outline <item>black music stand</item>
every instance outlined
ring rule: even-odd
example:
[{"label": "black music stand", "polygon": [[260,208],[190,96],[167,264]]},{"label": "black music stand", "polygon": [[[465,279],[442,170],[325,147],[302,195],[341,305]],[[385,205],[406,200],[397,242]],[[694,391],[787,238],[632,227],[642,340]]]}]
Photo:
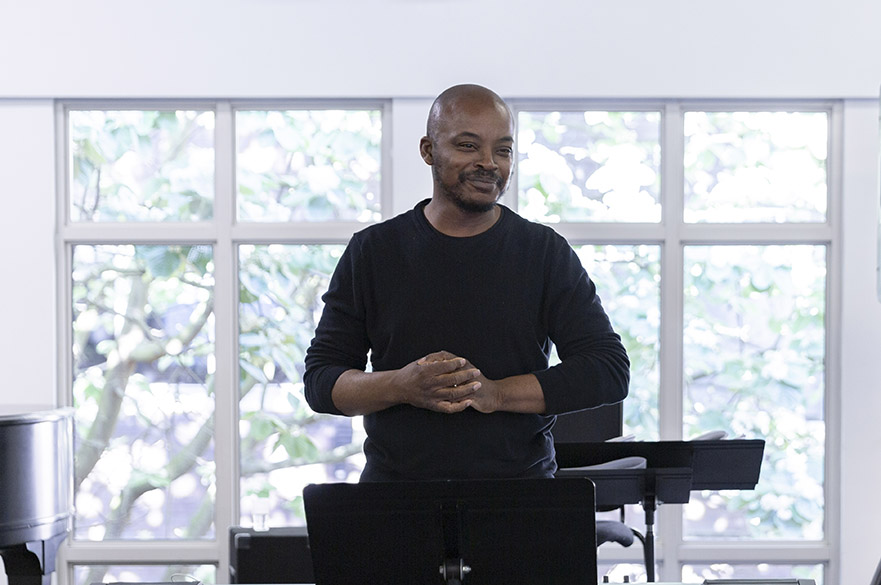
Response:
[{"label": "black music stand", "polygon": [[315,579],[318,585],[348,585],[352,583],[381,583],[385,585],[409,585],[416,583],[507,585],[514,583],[553,583],[559,585],[595,584],[597,577],[594,491],[592,482],[583,477],[571,479],[469,480],[308,485],[303,493]]},{"label": "black music stand", "polygon": [[[662,503],[688,503],[691,490],[754,489],[758,481],[765,442],[761,440],[669,441],[649,442],[635,441],[588,443],[555,443],[556,455],[558,466],[557,477],[588,477],[595,483],[597,506],[613,506],[640,503],[644,509],[646,529],[645,540],[646,574],[649,582],[654,582],[654,519],[657,506]],[[646,469],[579,469],[630,456],[642,456],[647,460]]]}]

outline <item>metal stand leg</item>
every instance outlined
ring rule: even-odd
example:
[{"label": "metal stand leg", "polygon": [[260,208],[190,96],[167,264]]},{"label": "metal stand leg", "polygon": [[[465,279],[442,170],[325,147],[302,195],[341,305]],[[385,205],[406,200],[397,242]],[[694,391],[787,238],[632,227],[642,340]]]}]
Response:
[{"label": "metal stand leg", "polygon": [[645,519],[646,529],[644,545],[644,556],[647,580],[649,582],[655,582],[655,566],[654,543],[654,518],[656,507],[656,501],[654,495],[648,495],[643,503],[645,514]]}]

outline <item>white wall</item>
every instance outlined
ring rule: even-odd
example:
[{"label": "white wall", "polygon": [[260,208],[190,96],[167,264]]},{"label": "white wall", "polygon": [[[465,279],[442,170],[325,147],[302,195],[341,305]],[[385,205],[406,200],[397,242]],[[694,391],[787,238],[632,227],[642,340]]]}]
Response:
[{"label": "white wall", "polygon": [[3,330],[0,340],[0,363],[4,384],[0,389],[0,412],[4,405],[51,405],[55,403],[56,369],[56,311],[54,234],[55,218],[54,147],[50,138],[54,132],[53,105],[47,100],[23,102],[0,100],[0,224],[0,264],[3,277],[0,286],[0,320]]},{"label": "white wall", "polygon": [[863,97],[877,93],[881,72],[881,3],[870,0],[744,0],[735,3],[694,0],[203,0],[126,0],[30,0],[26,2],[1,1],[0,31],[0,96],[169,96],[425,96],[463,80],[483,81],[505,96],[705,96]]},{"label": "white wall", "polygon": [[721,97],[850,98],[844,106],[842,301],[840,342],[842,435],[840,456],[830,452],[829,459],[841,472],[841,575],[831,575],[827,585],[867,583],[881,554],[875,527],[881,525],[881,509],[873,506],[880,479],[881,426],[876,420],[881,412],[881,306],[873,288],[878,196],[878,93],[881,82],[881,3],[870,0],[744,0],[738,3],[683,0],[191,0],[127,1],[0,0],[0,238],[5,278],[0,289],[0,313],[5,330],[0,355],[6,385],[0,388],[0,404],[47,402],[55,398],[57,336],[55,299],[53,99],[76,97],[395,97],[393,189],[405,197],[395,202],[397,212],[425,194],[428,175],[415,152],[428,99],[448,85],[468,81],[486,84],[507,97]]}]

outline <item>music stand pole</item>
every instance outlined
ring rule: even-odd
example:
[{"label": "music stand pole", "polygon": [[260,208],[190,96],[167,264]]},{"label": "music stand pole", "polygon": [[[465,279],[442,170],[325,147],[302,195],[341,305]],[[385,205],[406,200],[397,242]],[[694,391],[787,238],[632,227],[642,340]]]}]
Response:
[{"label": "music stand pole", "polygon": [[654,494],[647,494],[643,502],[646,529],[644,547],[644,561],[645,563],[647,582],[655,582],[655,565],[654,542],[654,521],[655,511],[657,507],[656,498]]}]

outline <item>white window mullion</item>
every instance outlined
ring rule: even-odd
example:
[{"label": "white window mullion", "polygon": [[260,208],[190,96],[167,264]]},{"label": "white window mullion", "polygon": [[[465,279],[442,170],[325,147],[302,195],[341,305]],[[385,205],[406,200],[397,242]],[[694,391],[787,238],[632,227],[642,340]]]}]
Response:
[{"label": "white window mullion", "polygon": [[353,233],[366,227],[366,223],[346,222],[315,222],[311,223],[301,222],[243,222],[232,225],[231,237],[236,243],[263,244],[309,243],[324,244],[344,243],[348,241]]},{"label": "white window mullion", "polygon": [[[56,390],[58,406],[72,406],[73,398],[69,385],[72,375],[72,358],[70,348],[72,347],[71,314],[70,300],[72,296],[71,289],[71,249],[61,236],[66,222],[69,197],[67,185],[67,157],[68,153],[65,108],[60,104],[56,104],[55,113],[56,125],[55,129],[56,206],[55,248],[56,260],[56,292],[57,377]],[[73,570],[68,561],[68,553],[73,535],[69,535],[57,552],[57,569],[56,573],[58,585],[70,585],[73,581]]]},{"label": "white window mullion", "polygon": [[217,582],[227,582],[229,573],[229,553],[227,527],[238,524],[239,510],[238,390],[237,301],[237,257],[231,230],[235,221],[235,142],[233,112],[228,102],[221,102],[216,108],[215,149],[215,227],[217,236],[214,245],[215,277],[215,432],[215,454],[216,476],[215,514]]},{"label": "white window mullion", "polygon": [[682,438],[682,351],[683,301],[682,297],[683,267],[683,157],[684,147],[682,111],[677,104],[671,103],[667,107],[664,117],[662,135],[662,187],[664,243],[662,255],[661,302],[661,351],[660,428],[661,440],[678,440]]},{"label": "white window mullion", "polygon": [[[689,542],[681,544],[680,550],[681,562],[691,564],[713,564],[724,558],[726,563],[737,563],[754,564],[758,562],[764,562],[778,564],[803,564],[808,565],[820,563],[825,558],[829,558],[830,552],[830,547],[824,543],[779,542],[760,544],[751,543],[711,542]],[[835,582],[827,577],[827,582]]]},{"label": "white window mullion", "polygon": [[70,200],[67,177],[68,173],[68,144],[65,107],[61,104],[56,104],[55,112],[56,194],[56,240],[55,244],[56,256],[57,306],[58,363],[57,372],[57,382],[58,404],[62,406],[71,406],[74,401],[69,387],[72,377],[72,361],[71,352],[72,342],[70,301],[71,297],[71,252],[63,235],[66,227]]},{"label": "white window mullion", "polygon": [[844,256],[842,230],[843,199],[844,108],[842,102],[835,102],[830,113],[828,158],[827,169],[828,200],[827,223],[831,230],[831,242],[827,248],[826,336],[825,407],[826,438],[825,443],[825,508],[824,542],[827,546],[828,561],[825,575],[827,583],[841,582],[841,574],[841,500],[842,426],[841,404],[842,386],[842,314],[843,262]]},{"label": "white window mullion", "polygon": [[[682,228],[683,216],[683,161],[684,151],[683,118],[679,104],[674,102],[666,106],[662,124],[662,221],[665,236],[662,250],[660,360],[659,422],[661,440],[680,440],[682,436],[683,300],[682,296],[683,266]],[[656,557],[664,560],[657,576],[659,581],[679,581],[680,570],[677,552],[682,539],[682,505],[662,506],[657,516],[657,537],[661,546],[656,548]]]},{"label": "white window mullion", "polygon": [[[57,370],[58,376],[57,389],[59,406],[73,406],[73,398],[69,382],[73,378],[72,342],[72,284],[71,280],[72,260],[72,248],[65,236],[69,218],[70,195],[68,178],[69,170],[69,146],[66,107],[59,103],[55,108],[56,172],[56,237],[57,313],[58,365]],[[70,561],[70,553],[73,540],[72,531],[57,552],[57,581],[59,585],[68,585],[73,582],[73,565]]]}]

